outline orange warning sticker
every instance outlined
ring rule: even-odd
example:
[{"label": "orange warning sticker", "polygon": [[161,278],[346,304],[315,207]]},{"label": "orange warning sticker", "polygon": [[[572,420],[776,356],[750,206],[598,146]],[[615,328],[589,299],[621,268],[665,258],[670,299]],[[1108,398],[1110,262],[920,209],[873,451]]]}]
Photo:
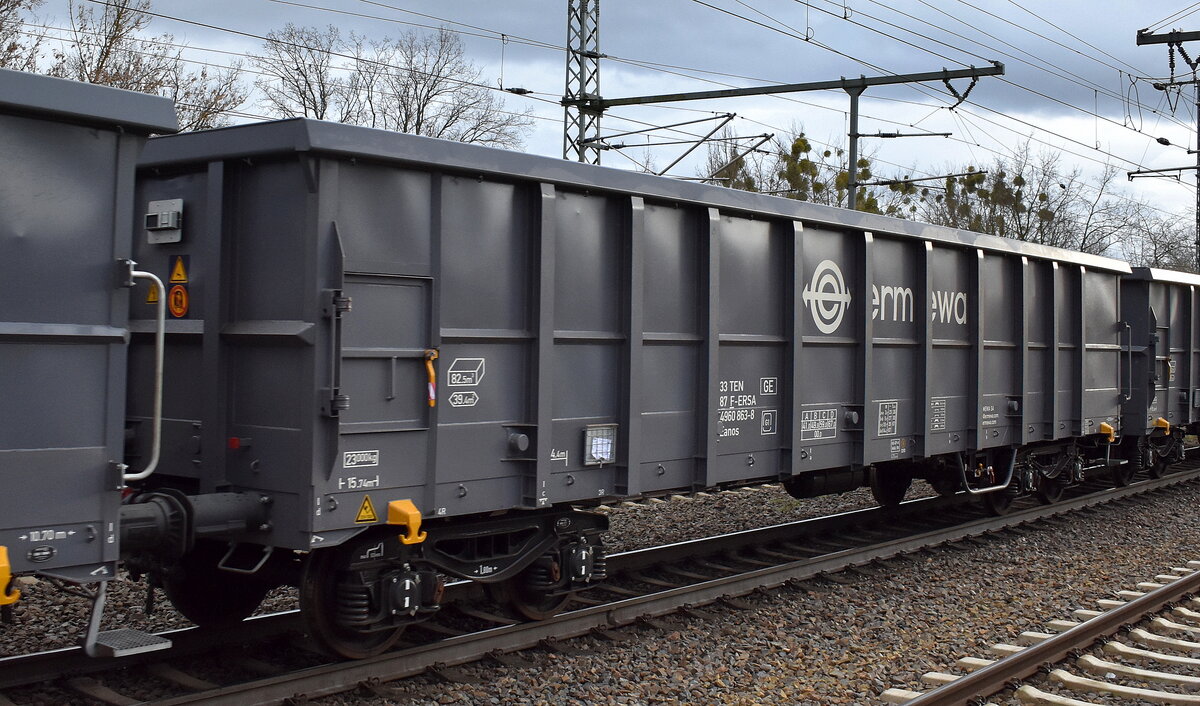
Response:
[{"label": "orange warning sticker", "polygon": [[368,494],[365,494],[355,519],[355,523],[374,523],[380,521]]},{"label": "orange warning sticker", "polygon": [[147,303],[159,303],[159,288],[156,284],[151,284],[145,301]]},{"label": "orange warning sticker", "polygon": [[187,315],[189,308],[189,297],[187,289],[182,285],[177,284],[171,287],[168,293],[167,304],[169,310],[172,316],[176,318],[180,318]]},{"label": "orange warning sticker", "polygon": [[184,284],[188,283],[187,267],[185,261],[186,256],[178,255],[172,257],[173,262],[169,278],[169,282],[173,284]]}]

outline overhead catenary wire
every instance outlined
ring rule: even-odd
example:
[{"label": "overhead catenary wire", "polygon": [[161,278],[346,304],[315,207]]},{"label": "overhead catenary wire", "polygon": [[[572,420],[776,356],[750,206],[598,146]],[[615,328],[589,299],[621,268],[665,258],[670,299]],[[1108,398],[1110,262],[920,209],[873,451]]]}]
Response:
[{"label": "overhead catenary wire", "polygon": [[[160,38],[141,38],[137,41],[156,46],[213,53],[231,56],[252,61],[258,57],[248,53],[208,48],[187,44],[164,41]],[[22,26],[68,34],[101,36],[94,32],[84,32],[78,29],[58,27],[51,25],[41,25],[25,22]],[[226,70],[235,68],[229,65],[202,61],[192,58],[181,58],[182,61],[190,65]],[[235,110],[222,110],[221,113],[244,118],[260,120],[271,120],[279,118]],[[515,116],[522,116],[537,119],[558,122],[558,118],[526,113],[519,113],[496,108],[495,112]],[[28,31],[21,31],[25,36],[48,39],[52,41],[76,41],[64,36],[54,36]],[[246,73],[266,77],[273,77],[270,73],[244,66],[240,66],[235,69],[241,73]],[[149,52],[129,49],[132,53],[149,57]],[[332,70],[347,71],[352,69],[342,66],[331,66]],[[396,98],[396,93],[385,93],[383,94]],[[202,107],[192,104],[183,104],[192,107]],[[433,103],[440,104],[439,100]],[[98,47],[103,45],[93,44]]]},{"label": "overhead catenary wire", "polygon": [[[198,22],[160,13],[144,12],[149,15],[215,30],[236,34],[266,41],[278,41],[263,36],[210,24]],[[502,40],[507,37],[530,45],[553,49],[560,52],[564,50],[562,47],[539,41],[491,30],[483,30],[489,34],[475,34],[478,36]],[[343,14],[395,22],[411,25],[416,24],[358,13],[295,2],[291,0],[268,0],[277,3],[304,7]],[[546,103],[557,105],[557,101],[547,99],[532,95],[535,91],[524,91],[515,95],[517,95]],[[393,7],[384,3],[374,2],[363,0],[369,4],[392,8],[401,11],[441,20],[445,19],[433,16]],[[455,81],[461,84],[467,84],[491,90],[503,90],[511,93],[511,89],[505,90],[485,84],[475,82]],[[224,53],[252,60],[257,58],[252,54],[222,51]],[[333,56],[345,59],[355,59],[355,57],[337,52],[322,50]],[[534,115],[537,119],[558,122],[558,117],[540,116]],[[281,42],[299,48],[316,49],[312,47],[306,47],[293,42]],[[112,5],[104,0],[88,0],[97,4],[106,5]],[[187,45],[178,45],[183,48],[193,49],[194,47]],[[649,124],[638,121],[630,121],[636,124],[648,125]],[[415,25],[432,29],[439,29],[426,25]],[[345,67],[331,67],[338,70],[345,70]],[[519,115],[508,111],[497,111],[509,114]],[[629,121],[629,119],[613,116],[620,120]],[[479,29],[483,29],[470,25],[462,25]],[[382,65],[387,65],[380,62],[371,62]],[[262,75],[264,72],[252,72]],[[542,93],[542,95],[554,95],[547,93]]]},{"label": "overhead catenary wire", "polygon": [[[1140,167],[1141,165],[1133,161],[1091,145],[1087,145],[1067,136],[1051,131],[1029,122],[989,108],[983,105],[975,103],[981,108],[1002,117],[1012,119],[1034,130],[1045,132],[1063,140],[1067,140],[1082,147],[1100,152],[1113,159]],[[1054,144],[1039,140],[1029,135],[1022,135],[1022,137],[1096,163],[1100,165],[1107,165],[1108,163],[1083,154],[1066,149],[1059,144]],[[1012,129],[995,121],[982,116],[971,114],[975,118],[991,124],[1001,129],[1016,133]],[[760,26],[767,26],[757,21],[721,8],[721,11]],[[799,39],[798,35],[774,28],[768,27],[774,31]],[[933,93],[921,86],[913,86],[912,88],[926,95]],[[890,73],[881,67],[877,67],[869,62],[858,60],[862,63],[875,69]],[[698,0],[691,0],[707,7],[713,7],[708,3]],[[1172,216],[1177,215],[1156,207],[1156,210]],[[988,149],[993,153],[1001,154],[995,150]],[[1125,200],[1131,200],[1126,197],[1116,196]],[[840,55],[847,56],[841,52],[834,52]],[[976,145],[987,149],[984,145]],[[810,6],[810,3],[800,3]],[[1015,156],[1014,152],[1009,156]]]},{"label": "overhead catenary wire", "polygon": [[1170,23],[1183,18],[1200,10],[1200,1],[1172,14],[1165,18],[1147,26],[1143,31],[1154,31]]},{"label": "overhead catenary wire", "polygon": [[[713,6],[709,3],[699,2],[699,4],[730,14],[736,17],[740,17],[763,27],[786,35],[796,39],[803,39],[807,41],[809,40],[805,37],[801,37],[797,32],[790,32],[786,30],[782,30],[777,27],[772,27],[751,19],[745,18],[737,13],[733,13],[727,10]],[[764,13],[759,12],[758,14],[762,15],[768,19],[778,24],[786,26],[786,24]],[[1110,158],[1117,159],[1128,162],[1131,161],[1110,153],[1106,153]],[[1072,153],[1068,150],[1069,153],[1097,162],[1099,164],[1103,164],[1103,162],[1089,158],[1085,155],[1080,155],[1077,153]],[[844,53],[834,50],[834,53],[850,58],[854,58]],[[1040,144],[1044,144],[1048,146],[1054,146],[1043,141],[1034,139]],[[632,61],[629,63],[639,63],[645,65],[651,64],[651,62],[638,62]],[[1038,127],[1027,123],[1025,124],[1033,129],[1039,129]],[[1003,129],[1012,130],[1004,126],[998,126]],[[740,4],[746,7],[750,7],[741,1]],[[1079,142],[1080,146],[1091,147],[1095,147],[1084,145]],[[385,5],[382,3],[370,3],[372,4]],[[822,108],[829,109],[825,106],[817,106]],[[998,154],[995,150],[988,150]],[[818,41],[816,45],[822,45]],[[810,103],[805,103],[809,105],[814,105]],[[437,18],[441,20],[445,18]],[[1025,138],[1029,136],[1021,136]],[[611,117],[618,117],[614,115]],[[494,32],[494,30],[488,30]]]},{"label": "overhead catenary wire", "polygon": [[[474,34],[478,36],[497,39],[507,36],[511,39],[524,42],[533,46],[539,46],[556,50],[562,52],[563,48],[543,42],[532,40],[514,35],[509,35],[493,30],[482,30],[489,34]],[[277,3],[297,6],[343,14],[383,20],[388,19],[332,8],[326,8],[319,6],[302,3],[291,0],[268,0]],[[263,41],[274,41],[267,38],[249,33],[242,32],[204,23],[200,23],[158,13],[147,13],[153,15],[188,23],[193,24],[220,31],[229,31],[233,33],[263,39]],[[207,51],[221,51],[226,54],[232,55],[251,60],[255,59],[254,55],[243,53],[231,52],[219,50],[204,50]],[[341,54],[337,52],[327,52],[334,56],[345,58],[355,58],[348,55]],[[369,0],[362,0],[369,4],[387,7],[392,7],[392,6],[377,2],[369,2]],[[538,116],[533,116],[535,117],[550,121],[557,121],[557,118]],[[445,18],[440,18],[430,15],[426,15],[422,13],[412,13],[440,20],[445,20]],[[639,62],[632,60],[628,60],[632,63],[640,64],[653,67],[649,62]],[[493,89],[490,85],[476,83],[472,85]],[[810,103],[804,103],[813,107],[826,108],[818,104]],[[100,0],[89,0],[98,4],[111,4]],[[195,49],[197,48],[189,45],[177,45],[184,48]],[[614,118],[621,120],[629,121],[629,119],[613,115]],[[345,67],[336,66],[332,68],[339,70],[345,70]],[[557,104],[557,101],[544,100],[544,102]],[[302,46],[292,42],[285,42],[294,46]],[[637,124],[649,124],[638,121],[631,121]],[[483,29],[473,25],[463,25],[479,29]],[[392,8],[406,12],[412,12],[399,8]],[[401,21],[396,21],[405,24],[414,24]],[[423,27],[432,28],[427,25],[418,25]],[[542,95],[553,95],[544,92]],[[251,72],[261,74],[263,72]]]},{"label": "overhead catenary wire", "polygon": [[[798,3],[832,16],[840,18],[849,23],[864,29],[884,36],[930,54],[935,57],[945,59],[949,58],[944,55],[908,41],[889,33],[849,18],[845,18],[824,8],[816,7],[808,0],[793,0]],[[1067,108],[1105,120],[1111,120],[1103,116],[1093,113],[1086,108],[1053,98],[1020,83],[1004,78],[997,79],[1016,88],[1030,92],[1043,98],[1048,98]],[[930,37],[924,34],[897,25],[859,10],[856,14],[878,21],[884,24],[912,34],[918,37],[934,41],[943,46],[951,48],[977,58],[981,58],[979,54],[970,51]],[[962,0],[957,1],[969,7],[975,7]],[[1111,121],[1115,125],[1121,124],[1115,121]],[[1133,129],[1126,125],[1121,126],[1129,129]],[[993,13],[984,12],[994,17]]]},{"label": "overhead catenary wire", "polygon": [[[1023,6],[1014,0],[1007,0],[1010,4],[1029,15],[1055,29],[1073,39],[1088,48],[1109,58],[1118,63],[1123,64],[1128,68],[1133,70],[1133,73],[1145,73],[1103,49],[1092,44],[1055,23],[1036,13]],[[1088,55],[1080,53],[1081,57]]]},{"label": "overhead catenary wire", "polygon": [[[225,31],[229,28],[218,27],[214,25],[186,20],[169,16],[162,13],[153,13],[165,19],[172,19],[187,22],[199,26],[205,26],[220,31]],[[858,60],[848,54],[823,46],[821,42],[810,42],[810,43],[832,52],[836,54],[853,60]],[[557,105],[557,101],[546,99],[542,99],[539,97],[530,97],[534,100],[548,105],[552,104]],[[236,30],[228,30],[238,34],[263,39],[257,35]],[[1046,142],[1042,140],[1023,135],[1023,137],[1030,137],[1035,142],[1052,146],[1058,146],[1053,143]],[[508,34],[509,38],[514,38],[516,36],[514,35],[506,33],[495,32],[492,36],[492,38],[499,38],[504,34]],[[614,119],[628,122],[630,120],[624,116],[612,115],[611,117]],[[1123,161],[1129,162],[1130,161],[1113,154],[1107,153],[1109,157]],[[1003,125],[996,125],[1001,129],[1016,133],[1011,127]],[[806,38],[798,34],[792,34],[793,38],[800,40],[808,41]],[[498,88],[485,84],[477,84],[490,90],[499,90]],[[553,45],[545,47],[554,49],[557,51],[563,51],[562,47],[558,47]],[[636,62],[640,64],[653,67],[654,62]],[[370,4],[377,5],[383,7],[392,7],[383,3],[367,3]],[[1043,131],[1039,126],[1031,126],[1027,124],[1033,130]],[[1048,134],[1058,137],[1062,137],[1061,135],[1057,135],[1051,131],[1045,131]],[[990,111],[995,113],[999,116],[1006,117],[1004,114],[997,111]],[[976,116],[977,119],[988,120],[982,116]],[[978,106],[982,109],[989,110],[986,106]],[[888,121],[894,124],[904,124],[894,121]],[[826,106],[818,106],[824,109],[830,109]],[[543,116],[534,115],[531,117],[540,118]],[[715,74],[718,72],[705,72],[711,74]],[[548,93],[544,93],[541,95],[553,95]],[[931,95],[931,93],[926,92],[925,95]],[[554,118],[547,118],[547,120],[554,120]],[[1067,152],[1079,156],[1084,156],[1073,153]],[[907,101],[915,105],[917,104],[910,101]],[[102,2],[98,4],[110,4]],[[989,151],[996,152],[996,150],[991,150]],[[1092,161],[1097,161],[1099,160],[1092,159]],[[638,121],[632,121],[636,124]],[[549,43],[541,43],[545,45]],[[888,99],[880,99],[884,101]],[[489,31],[484,28],[479,28]],[[958,140],[961,142],[966,142],[964,141]]]},{"label": "overhead catenary wire", "polygon": [[[1013,118],[1009,115],[1000,111],[996,111],[976,102],[975,104],[981,108],[1014,120],[1034,130],[1045,132],[1060,139],[1069,141],[1084,147],[1098,151],[1112,158],[1138,167],[1143,166],[1131,160],[1089,145],[1084,144],[1067,136],[1052,131],[1018,118]],[[722,12],[739,18],[756,25],[765,26],[755,20],[743,16],[725,9],[721,9]],[[934,95],[935,93],[923,86],[916,85],[909,87],[913,90],[920,92],[925,95]],[[884,69],[864,60],[856,59],[859,62],[876,70],[888,72]],[[976,116],[993,124],[1002,129],[1010,130],[1012,129],[988,119]],[[1057,149],[1061,149],[1059,145],[1053,144],[1035,139],[1038,143]],[[790,33],[774,28],[769,28],[775,31],[800,39],[795,33]],[[820,8],[813,8],[823,12],[834,15],[840,19],[845,19],[844,17]],[[885,32],[867,27],[872,31],[890,37],[892,36]],[[798,3],[809,7],[813,7],[811,4],[802,0],[794,0]],[[707,7],[713,7],[709,4],[700,0],[691,0]],[[1079,156],[1101,163],[1097,160],[1065,150],[1069,153]],[[840,55],[847,56],[841,52],[834,52]]]},{"label": "overhead catenary wire", "polygon": [[[373,0],[360,0],[360,1],[374,6],[383,7],[406,13],[470,28],[479,32],[473,36],[483,36],[489,38],[498,40],[503,37],[508,37],[530,45],[562,51],[563,48],[549,43],[503,32],[474,25],[463,23],[446,18],[396,7],[390,4]],[[801,39],[809,42],[808,38],[800,36],[797,32],[770,26],[745,17],[742,15],[715,6],[709,3],[698,0],[693,0],[697,3],[720,11],[753,23],[768,29],[778,32],[795,39]],[[359,15],[362,13],[350,13],[347,11],[295,2],[294,0],[271,0],[271,1],[285,4],[298,5],[315,9],[323,10],[340,14],[350,14]],[[664,65],[651,62],[645,62],[634,60],[625,59],[626,62],[644,67],[651,68]],[[757,13],[781,26],[788,27],[785,23],[771,16],[756,10]],[[1084,110],[1084,113],[1090,114],[1099,119],[1105,119],[1115,125],[1119,125],[1123,127],[1129,127],[1103,117]],[[824,109],[830,109],[826,106],[823,106],[809,102],[801,101],[795,101],[803,104]],[[405,24],[411,24],[400,20],[394,20],[387,18],[376,18],[386,21],[393,21]],[[853,59],[850,55],[833,50],[836,54]],[[820,43],[809,41],[824,49],[831,50]],[[753,9],[747,3],[739,1],[742,6]],[[615,57],[606,57],[612,60],[622,61],[622,59]],[[1109,156],[1124,161],[1129,161],[1114,155]],[[809,7],[810,3],[805,3],[798,0],[796,1]],[[831,15],[826,9],[821,11]],[[687,70],[692,70],[685,67],[678,67]],[[1025,88],[1017,84],[1013,84],[1021,88]],[[1077,105],[1070,107],[1078,109]]]},{"label": "overhead catenary wire", "polygon": [[[149,10],[138,9],[136,11],[149,16],[249,38],[264,42],[271,42],[303,49],[314,49],[304,45],[253,33],[157,12]],[[490,84],[450,77],[444,77],[407,67],[408,71],[426,76],[443,78],[452,83],[506,93],[510,92]],[[359,57],[332,50],[323,50],[330,56],[346,60],[360,61],[391,69],[401,68],[367,57]],[[92,3],[108,7],[117,7],[111,0],[86,0]]]},{"label": "overhead catenary wire", "polygon": [[[692,2],[711,8],[753,24],[767,28],[798,40],[805,41],[821,48],[828,49],[823,44],[805,39],[794,32],[790,32],[766,25],[753,19],[726,9],[717,7],[703,0],[691,0]],[[797,3],[850,22],[856,25],[892,39],[898,38],[880,30],[866,26],[825,9],[816,7],[805,0],[793,0]],[[843,52],[832,50],[838,55],[852,59],[872,69],[888,74],[894,73],[865,60],[851,57]],[[938,91],[919,85],[915,85],[908,87],[927,96],[938,95],[945,95]],[[1058,134],[1023,121],[1017,120],[1026,125],[1046,132],[1062,139],[1072,139],[1066,136]],[[1105,153],[1114,158],[1134,164],[1129,160],[1110,153]],[[930,52],[937,56],[943,56],[934,52]],[[1018,87],[1025,88],[1017,84],[1012,84]],[[983,106],[977,102],[974,104]]]},{"label": "overhead catenary wire", "polygon": [[[1075,73],[1052,65],[1046,66],[1049,62],[1038,57],[1031,52],[988,32],[958,16],[941,9],[924,0],[917,0],[923,5],[953,21],[978,32],[982,35],[1030,58],[1026,59],[1003,50],[993,49],[1003,56],[1054,76],[1088,89],[1103,92],[1106,96],[1122,101],[1126,98],[1121,94]],[[871,2],[921,22],[932,25],[928,21],[887,6],[874,0],[870,0]],[[977,40],[941,27],[943,31],[970,42],[979,43]],[[1099,117],[1098,111],[1092,111],[1094,116]],[[1122,72],[1118,67],[1109,66],[1115,70]],[[1139,71],[1135,68],[1130,67],[1135,74]],[[1064,45],[1059,45],[1069,49]]]}]

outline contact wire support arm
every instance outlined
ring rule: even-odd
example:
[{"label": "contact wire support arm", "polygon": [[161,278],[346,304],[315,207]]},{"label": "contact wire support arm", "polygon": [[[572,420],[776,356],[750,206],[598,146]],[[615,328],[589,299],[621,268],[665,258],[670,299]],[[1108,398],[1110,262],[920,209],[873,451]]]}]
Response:
[{"label": "contact wire support arm", "polygon": [[136,262],[127,261],[129,269],[129,286],[133,284],[132,280],[139,279],[148,280],[158,293],[156,309],[154,390],[153,397],[151,458],[140,472],[123,474],[122,479],[126,482],[143,480],[154,472],[159,462],[161,445],[162,411],[164,363],[166,307],[166,291],[161,279],[153,273],[136,270]]}]

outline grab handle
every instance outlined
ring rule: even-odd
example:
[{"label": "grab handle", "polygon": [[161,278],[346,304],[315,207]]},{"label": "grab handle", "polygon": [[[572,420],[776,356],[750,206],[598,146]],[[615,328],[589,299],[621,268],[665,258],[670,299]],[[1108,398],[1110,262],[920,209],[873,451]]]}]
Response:
[{"label": "grab handle", "polygon": [[1121,392],[1122,402],[1126,402],[1130,401],[1132,397],[1133,379],[1132,365],[1133,361],[1132,328],[1128,322],[1121,321],[1117,323],[1124,327],[1127,337],[1127,344],[1124,350],[1127,357],[1127,361],[1125,367],[1126,376],[1128,380],[1128,385]]},{"label": "grab handle", "polygon": [[131,278],[148,280],[158,291],[156,311],[155,354],[154,386],[152,424],[152,445],[150,461],[142,471],[123,474],[122,478],[125,482],[142,480],[150,476],[155,470],[159,462],[161,445],[162,411],[165,337],[166,303],[166,292],[161,279],[152,273],[131,269],[137,264],[129,261]]},{"label": "grab handle", "polygon": [[962,485],[968,494],[973,495],[980,495],[1002,490],[1007,487],[1013,478],[1015,463],[1017,456],[1017,450],[1014,448],[1008,469],[1007,476],[1003,482],[993,486],[977,489],[972,489],[969,484],[967,476],[967,466],[960,453],[957,456],[959,461]]}]

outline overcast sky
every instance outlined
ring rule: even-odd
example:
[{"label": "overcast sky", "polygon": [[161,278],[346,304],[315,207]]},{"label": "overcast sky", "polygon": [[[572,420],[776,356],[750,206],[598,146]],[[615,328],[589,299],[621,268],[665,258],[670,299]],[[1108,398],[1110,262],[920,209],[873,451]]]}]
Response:
[{"label": "overcast sky", "polygon": [[[1169,77],[1167,46],[1135,46],[1140,28],[1200,30],[1200,6],[1185,2],[1089,0],[844,0],[602,0],[600,34],[602,96],[609,98],[776,83],[802,83],[847,77],[934,71],[1005,63],[1005,77],[980,79],[965,104],[952,111],[953,98],[941,83],[869,88],[862,98],[860,132],[952,132],[952,138],[863,139],[862,149],[875,157],[877,177],[937,175],[968,165],[981,165],[1031,139],[1034,150],[1062,150],[1063,165],[1093,173],[1108,161],[1126,171],[1196,164],[1186,149],[1195,145],[1194,90],[1169,96],[1151,85]],[[155,0],[154,9],[165,15],[260,36],[289,22],[301,25],[333,25],[375,38],[441,26],[461,31],[470,58],[481,68],[484,82],[535,91],[532,98],[504,95],[507,109],[533,111],[536,126],[526,139],[526,151],[561,157],[564,74],[567,0],[305,0],[301,3],[266,0]],[[740,117],[731,124],[737,134],[784,133],[797,126],[819,143],[846,145],[848,96],[834,91],[612,109],[603,120],[604,134],[642,128],[636,121],[665,125],[732,111]],[[195,47],[245,53],[258,51],[261,42],[246,36],[159,18],[151,26]],[[1195,199],[1193,172],[1184,172],[1183,182],[1144,178],[1119,185],[1172,213],[1186,214]],[[51,25],[65,25],[67,0],[47,0],[38,12]],[[659,147],[649,153],[653,163],[664,168],[686,147]],[[605,165],[633,169],[634,163],[614,151],[604,153]],[[192,51],[189,56],[215,63],[229,63],[230,55]],[[697,160],[688,160],[671,173],[695,176]],[[1183,58],[1177,57],[1176,78],[1192,78]],[[637,162],[648,157],[644,148],[625,150]],[[1200,41],[1184,47],[1200,58]],[[678,139],[679,134],[661,133],[654,141]],[[692,133],[708,132],[703,124],[684,129]],[[961,93],[970,82],[960,79],[953,84]],[[252,103],[245,112],[263,112]],[[1156,143],[1165,136],[1173,146]]]}]

